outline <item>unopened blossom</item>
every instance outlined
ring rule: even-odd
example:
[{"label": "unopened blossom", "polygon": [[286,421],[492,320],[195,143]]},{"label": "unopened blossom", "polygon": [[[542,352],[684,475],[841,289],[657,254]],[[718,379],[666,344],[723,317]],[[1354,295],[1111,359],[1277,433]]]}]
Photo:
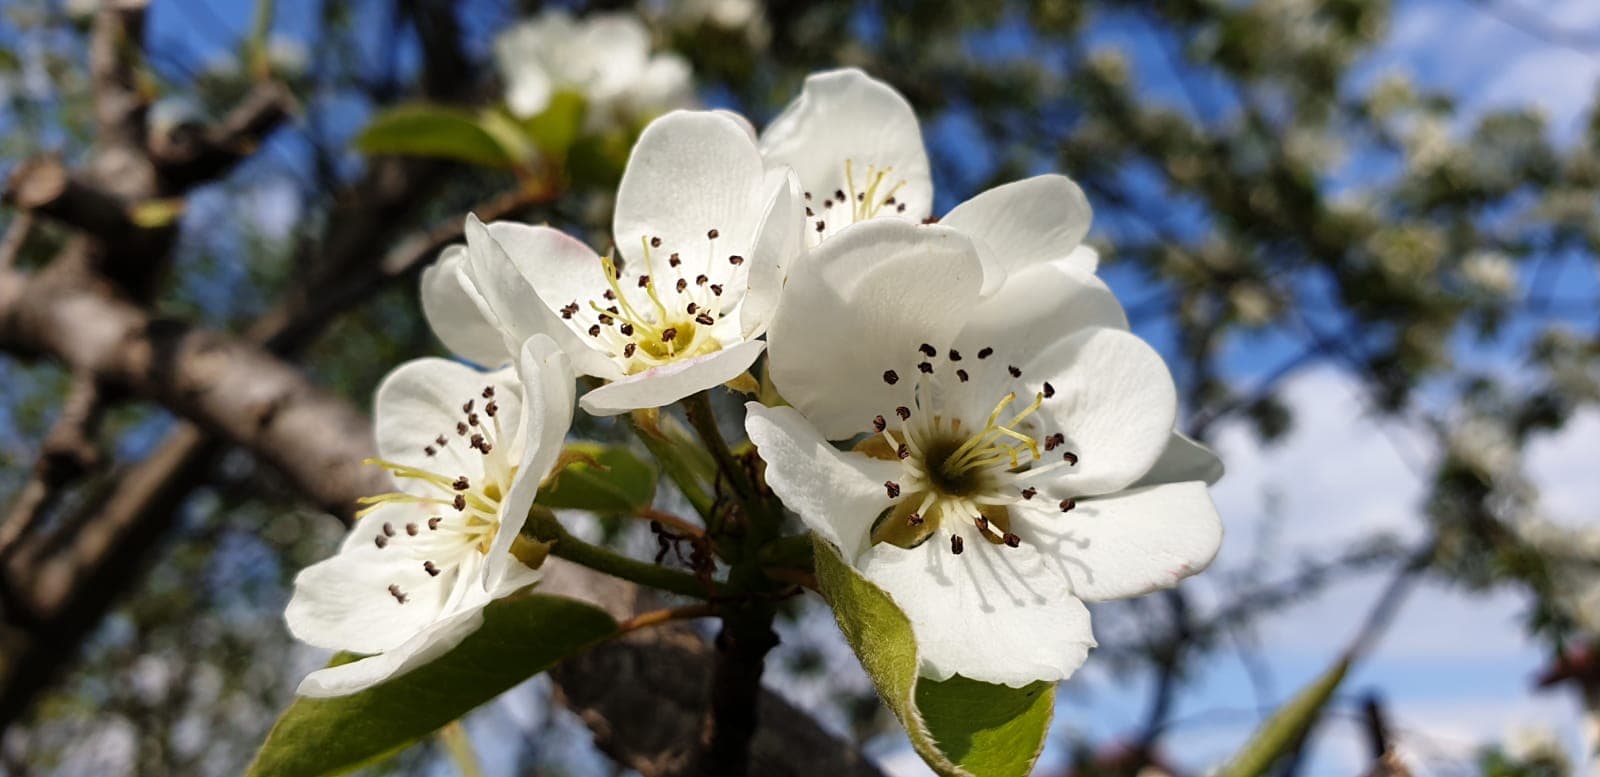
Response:
[{"label": "unopened blossom", "polygon": [[658,119],[642,132],[620,183],[613,226],[614,250],[603,256],[557,229],[504,222],[484,225],[469,216],[465,248],[450,249],[423,277],[423,305],[428,319],[445,344],[464,356],[491,367],[507,360],[507,346],[538,332],[549,335],[566,351],[578,372],[611,382],[581,397],[583,409],[598,416],[660,406],[740,377],[763,351],[764,343],[756,339],[766,328],[777,293],[747,294],[752,285],[781,283],[770,269],[781,257],[800,251],[799,214],[791,205],[792,185],[785,171],[767,171],[746,127],[721,112],[677,112]]},{"label": "unopened blossom", "polygon": [[918,644],[922,675],[941,680],[955,675],[1014,686],[1069,677],[1094,643],[1085,603],[1133,596],[1176,583],[1206,567],[1220,546],[1221,526],[1206,489],[1221,467],[1207,450],[1173,433],[1177,401],[1171,376],[1157,353],[1128,331],[1121,307],[1095,275],[1064,262],[1044,261],[1010,269],[990,262],[973,237],[950,227],[876,218],[830,237],[794,267],[769,334],[771,378],[790,407],[748,406],[747,431],[767,465],[766,480],[785,503],[869,580],[885,590],[910,619]]},{"label": "unopened blossom", "polygon": [[385,379],[375,397],[375,425],[380,458],[374,461],[393,476],[395,491],[368,497],[355,525],[337,554],[300,572],[285,617],[294,636],[318,647],[369,654],[366,658],[313,672],[298,687],[302,696],[340,696],[368,688],[439,657],[480,626],[484,605],[536,582],[540,576],[510,552],[540,485],[556,464],[571,421],[574,379],[565,357],[550,339],[536,335],[523,347],[516,367],[485,373],[440,358],[419,359],[400,366]]},{"label": "unopened blossom", "polygon": [[576,19],[563,9],[552,9],[511,27],[497,37],[494,44],[495,61],[505,83],[507,108],[519,119],[541,114],[558,93],[572,93],[584,98],[586,127],[591,131],[603,131],[615,125],[642,122],[663,112],[693,104],[692,71],[686,60],[672,52],[652,54],[650,32],[639,18],[629,13],[601,13]]},{"label": "unopened blossom", "polygon": [[1059,261],[1091,273],[1098,265],[1098,254],[1084,243],[1093,214],[1081,188],[1063,175],[1041,175],[986,190],[936,219],[933,212],[933,185],[918,121],[912,106],[894,88],[854,68],[815,73],[806,79],[801,94],[760,135],[760,148],[769,165],[792,168],[800,186],[797,206],[804,212],[806,244],[811,247],[857,223],[882,217],[916,223],[935,221],[967,232],[993,269],[987,281],[998,284],[1008,270],[1044,261]]}]

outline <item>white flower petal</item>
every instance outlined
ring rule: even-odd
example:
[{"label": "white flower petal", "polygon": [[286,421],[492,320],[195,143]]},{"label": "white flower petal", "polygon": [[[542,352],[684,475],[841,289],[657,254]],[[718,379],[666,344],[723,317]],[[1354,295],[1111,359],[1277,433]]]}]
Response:
[{"label": "white flower petal", "polygon": [[536,69],[517,70],[514,75],[509,76],[505,96],[507,107],[512,114],[519,118],[528,118],[539,115],[548,107],[552,93],[552,86],[546,73]]},{"label": "white flower petal", "polygon": [[760,355],[766,344],[760,341],[749,341],[709,354],[673,362],[629,376],[588,392],[580,400],[581,407],[593,416],[615,415],[637,409],[661,407],[693,394],[728,382],[747,370]]},{"label": "white flower petal", "polygon": [[1037,546],[1049,565],[1070,582],[1073,596],[1091,602],[1132,597],[1169,587],[1207,567],[1220,549],[1223,527],[1204,482],[1191,481],[1130,490],[1109,496],[1080,500],[1072,511],[1064,514],[1031,501],[1013,507],[1013,529],[1022,539],[1024,547]]},{"label": "white flower petal", "polygon": [[406,642],[387,651],[338,666],[314,671],[304,678],[297,689],[299,695],[315,698],[337,697],[357,693],[409,672],[444,655],[482,625],[483,615],[480,607],[455,613],[429,625]]},{"label": "white flower petal", "polygon": [[[941,346],[948,344],[976,303],[983,269],[971,241],[956,231],[936,226],[918,226],[891,219],[877,219],[860,224],[826,241],[792,268],[780,305],[768,333],[771,375],[779,391],[829,439],[844,439],[865,430],[872,417],[863,412],[880,412],[906,402],[919,358],[916,348],[925,342]],[[898,378],[893,386],[885,382],[885,370],[894,370]]]},{"label": "white flower petal", "polygon": [[854,558],[867,547],[873,522],[891,503],[883,482],[895,479],[901,472],[900,464],[836,450],[794,408],[780,407],[767,408],[753,401],[747,404],[746,431],[766,465],[766,482],[781,499],[810,528],[839,548],[844,558]]},{"label": "white flower petal", "polygon": [[[407,523],[427,521],[428,512],[413,505],[394,505],[375,510],[355,525],[339,553],[302,570],[295,578],[293,594],[284,614],[291,633],[300,640],[319,647],[372,654],[397,647],[438,618],[458,577],[454,568],[436,577],[426,573],[421,560],[398,550],[393,543],[380,550],[374,539],[384,532],[384,525],[389,523],[391,531],[400,532]],[[407,598],[402,604],[390,590],[391,584]]]},{"label": "white flower petal", "polygon": [[526,342],[521,351],[517,372],[523,391],[523,424],[518,433],[523,445],[516,475],[500,505],[500,527],[488,552],[483,583],[487,590],[496,590],[516,566],[521,566],[509,552],[521,530],[541,484],[558,460],[572,420],[575,377],[565,356],[550,338],[537,334]]},{"label": "white flower petal", "polygon": [[1069,265],[1088,273],[1096,273],[1099,263],[1099,252],[1089,245],[1078,245],[1068,256],[1064,261]]},{"label": "white flower petal", "polygon": [[1105,494],[1125,488],[1146,474],[1166,447],[1176,418],[1177,397],[1172,378],[1159,354],[1136,336],[1116,328],[1082,329],[1044,352],[1022,368],[1023,380],[1031,392],[1042,391],[1045,381],[1051,384],[1055,395],[1039,409],[1041,437],[1057,431],[1065,436],[1065,445],[1046,455],[1046,465],[1069,452],[1077,456],[1077,464],[1041,474],[1034,484],[1057,497]]},{"label": "white flower petal", "polygon": [[[801,93],[762,133],[760,149],[770,165],[788,165],[796,171],[804,191],[812,193],[812,208],[822,215],[821,203],[836,191],[845,191],[850,199],[867,185],[868,167],[890,170],[880,191],[893,191],[896,202],[907,206],[904,211],[885,207],[882,213],[919,223],[931,213],[933,191],[928,162],[915,112],[896,90],[854,68],[812,74],[806,80]],[[846,161],[850,161],[855,185],[846,177]]]},{"label": "white flower petal", "polygon": [[[773,193],[758,150],[738,124],[716,112],[675,111],[659,118],[645,128],[633,150],[618,189],[613,232],[619,253],[630,259],[630,273],[653,272],[667,278],[667,259],[673,252],[681,255],[680,277],[692,278],[700,272],[742,294],[747,283],[748,263],[734,265],[730,256],[749,257]],[[645,261],[648,242],[650,261]]]},{"label": "white flower petal", "polygon": [[1136,483],[1134,487],[1193,481],[1202,481],[1209,485],[1218,482],[1224,474],[1224,464],[1209,448],[1175,430],[1167,445],[1149,472]]},{"label": "white flower petal", "polygon": [[805,250],[803,212],[799,207],[799,184],[792,172],[785,168],[768,172],[768,180],[773,194],[752,252],[748,283],[749,289],[740,308],[741,336],[747,340],[764,334],[780,300],[789,265],[798,260]]},{"label": "white flower petal", "polygon": [[1091,208],[1080,187],[1064,176],[1051,174],[1016,181],[987,190],[959,205],[941,219],[940,223],[976,237],[985,261],[1012,273],[1038,263],[1066,259],[1080,244],[1088,232],[1092,216]]},{"label": "white flower petal", "polygon": [[1088,610],[1072,594],[1065,580],[1047,568],[1039,553],[1026,545],[1013,549],[985,541],[968,523],[958,528],[966,547],[961,555],[952,554],[946,532],[937,533],[922,545],[910,550],[887,544],[873,545],[856,563],[865,577],[885,590],[910,619],[917,642],[921,675],[943,681],[957,674],[980,681],[1020,687],[1036,681],[1066,680],[1083,662],[1094,643]]},{"label": "white flower petal", "polygon": [[574,247],[572,240],[552,230],[530,231],[496,228],[511,241],[517,252],[514,257],[474,215],[469,214],[466,226],[468,268],[473,286],[482,297],[506,343],[508,353],[516,353],[529,336],[542,333],[554,339],[568,355],[577,371],[583,374],[609,378],[620,375],[620,370],[611,359],[593,348],[560,318],[554,310],[573,300],[556,297],[559,301],[542,299],[538,290],[544,282],[528,264],[542,262],[539,269],[551,271],[564,292],[579,288],[582,270],[574,265],[593,253]]},{"label": "white flower petal", "polygon": [[[500,421],[507,429],[515,429],[520,422],[521,410],[515,372],[509,368],[490,373],[485,373],[452,361],[431,357],[406,362],[392,371],[379,386],[374,401],[374,426],[379,454],[385,460],[433,472],[465,476],[475,481],[484,474],[483,456],[468,446],[465,439],[457,433],[457,424],[466,418],[461,405],[470,400],[481,402],[479,396],[485,387],[495,387],[500,406]],[[443,446],[437,445],[436,438],[442,435],[447,440]]]},{"label": "white flower petal", "polygon": [[465,276],[466,246],[454,245],[445,248],[437,261],[424,269],[421,278],[421,303],[424,315],[438,339],[451,351],[478,364],[491,368],[500,367],[508,361],[504,340],[485,312],[478,306],[476,290],[469,290],[470,280]]}]

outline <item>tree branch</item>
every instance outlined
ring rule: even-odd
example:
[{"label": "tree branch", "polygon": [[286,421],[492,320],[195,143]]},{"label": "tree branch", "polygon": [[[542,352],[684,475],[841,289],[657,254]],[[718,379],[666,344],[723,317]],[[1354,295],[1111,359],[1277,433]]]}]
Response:
[{"label": "tree branch", "polygon": [[165,191],[180,192],[193,185],[219,177],[235,164],[251,154],[258,143],[298,109],[298,103],[286,87],[276,82],[265,82],[258,85],[216,125],[203,128],[180,127],[165,135],[148,138],[148,153],[157,166]]}]

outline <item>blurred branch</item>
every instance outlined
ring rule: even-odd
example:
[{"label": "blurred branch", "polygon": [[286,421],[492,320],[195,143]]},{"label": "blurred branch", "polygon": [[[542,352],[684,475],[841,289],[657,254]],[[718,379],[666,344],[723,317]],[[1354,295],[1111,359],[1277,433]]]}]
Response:
[{"label": "blurred branch", "polygon": [[45,436],[28,481],[19,492],[4,523],[0,525],[0,561],[6,559],[19,539],[32,531],[59,495],[64,485],[99,464],[101,457],[94,439],[101,415],[102,405],[99,389],[92,377],[77,374],[72,380],[58,418]]},{"label": "blurred branch", "polygon": [[278,82],[265,82],[258,85],[217,124],[203,128],[179,127],[165,137],[149,137],[149,155],[157,166],[165,188],[169,191],[180,191],[192,185],[219,177],[233,165],[253,153],[256,146],[280,124],[298,110],[298,104],[288,88]]},{"label": "blurred branch", "polygon": [[25,211],[44,216],[112,243],[122,243],[134,237],[140,230],[130,218],[127,205],[120,197],[72,174],[58,157],[42,156],[27,160],[18,165],[9,178],[0,199]]}]

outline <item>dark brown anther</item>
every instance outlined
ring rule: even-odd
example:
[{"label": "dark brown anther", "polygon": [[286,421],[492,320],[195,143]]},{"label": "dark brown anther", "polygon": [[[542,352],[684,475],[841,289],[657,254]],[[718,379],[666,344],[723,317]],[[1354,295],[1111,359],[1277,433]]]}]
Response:
[{"label": "dark brown anther", "polygon": [[691,302],[687,304],[685,309],[687,314],[694,315],[698,311],[699,307],[697,303]]},{"label": "dark brown anther", "polygon": [[599,324],[596,324],[591,326],[588,330],[588,334],[592,337],[598,337],[601,331],[601,328]]},{"label": "dark brown anther", "polygon": [[676,268],[681,265],[681,259],[679,253],[675,252],[669,256],[669,267]]},{"label": "dark brown anther", "polygon": [[608,300],[615,300],[616,296],[615,292],[609,289],[603,292],[603,297]]},{"label": "dark brown anther", "polygon": [[883,205],[896,205],[896,197],[892,196],[888,196],[884,201]]},{"label": "dark brown anther", "polygon": [[386,522],[381,526],[383,534],[387,537],[393,537],[396,533],[391,523]]},{"label": "dark brown anther", "polygon": [[957,369],[956,372],[959,381],[963,383],[969,381],[969,376],[966,370],[962,369]]},{"label": "dark brown anther", "polygon": [[563,319],[570,320],[578,310],[576,303],[574,303],[564,306],[560,310],[560,314]]},{"label": "dark brown anther", "polygon": [[906,459],[912,454],[907,444],[902,443],[898,447],[896,452],[898,459]]},{"label": "dark brown anther", "polygon": [[1026,488],[1021,491],[1021,496],[1026,500],[1031,500],[1037,493],[1037,488],[1031,487]]},{"label": "dark brown anther", "polygon": [[948,358],[952,361],[959,361],[963,358],[960,352],[954,349],[950,349]]},{"label": "dark brown anther", "polygon": [[625,358],[631,358],[634,354],[636,350],[636,343],[630,342],[624,346],[623,353]]},{"label": "dark brown anther", "polygon": [[901,492],[899,484],[893,481],[885,481],[884,484],[887,494],[891,498],[898,498]]},{"label": "dark brown anther", "polygon": [[825,199],[823,202],[823,207],[826,209],[832,207],[833,203],[833,199]]},{"label": "dark brown anther", "polygon": [[711,284],[709,288],[712,292],[714,296],[721,296],[723,292],[723,286],[720,284]]},{"label": "dark brown anther", "polygon": [[1063,454],[1063,460],[1068,463],[1069,466],[1075,466],[1078,462],[1078,457],[1075,453],[1068,451]]},{"label": "dark brown anther", "polygon": [[439,525],[442,521],[442,517],[438,516],[433,516],[428,519],[427,526],[430,531],[437,530]]},{"label": "dark brown anther", "polygon": [[709,280],[707,276],[702,274],[696,276],[695,283],[698,285],[704,286]]},{"label": "dark brown anther", "polygon": [[437,450],[434,446],[430,445],[424,448],[425,455],[431,457],[437,455]]},{"label": "dark brown anther", "polygon": [[1058,432],[1050,435],[1046,438],[1044,446],[1046,451],[1052,451],[1057,447],[1065,443],[1064,434]]},{"label": "dark brown anther", "polygon": [[913,527],[921,525],[924,523],[924,518],[918,513],[914,512],[907,515],[907,525]]},{"label": "dark brown anther", "polygon": [[472,413],[475,404],[475,400],[470,399],[462,405],[462,411],[464,414],[468,414]]},{"label": "dark brown anther", "polygon": [[919,351],[929,358],[935,357],[937,354],[937,349],[929,343],[924,343],[919,346]]},{"label": "dark brown anther", "polygon": [[453,501],[453,508],[458,511],[463,511],[466,509],[467,503],[465,496],[461,494],[457,494]]},{"label": "dark brown anther", "polygon": [[911,412],[909,408],[905,406],[897,406],[895,411],[898,417],[903,421],[908,420],[911,415]]},{"label": "dark brown anther", "polygon": [[708,239],[716,239],[720,234],[718,230],[714,228],[708,230],[707,235]]},{"label": "dark brown anther", "polygon": [[425,561],[423,565],[426,572],[431,576],[436,576],[440,574],[440,571],[433,561]]},{"label": "dark brown anther", "polygon": [[960,555],[964,550],[964,542],[962,537],[958,535],[953,535],[951,538],[951,552],[955,555]]},{"label": "dark brown anther", "polygon": [[662,243],[661,238],[657,237],[650,237],[650,246],[653,248],[660,247]]},{"label": "dark brown anther", "polygon": [[618,307],[614,305],[608,306],[605,310],[609,313],[614,315],[618,315]]},{"label": "dark brown anther", "polygon": [[744,261],[744,258],[740,255],[730,255],[728,259],[730,265],[737,266],[741,265]]},{"label": "dark brown anther", "polygon": [[1075,499],[1069,498],[1061,500],[1058,506],[1061,512],[1065,513],[1070,511],[1076,507]]},{"label": "dark brown anther", "polygon": [[805,213],[806,217],[810,218],[815,216],[813,209],[808,206],[805,209]]},{"label": "dark brown anther", "polygon": [[482,398],[486,399],[492,399],[495,395],[495,391],[493,386],[486,386],[481,393]]},{"label": "dark brown anther", "polygon": [[638,288],[646,288],[650,283],[650,276],[646,274],[639,277],[637,283]]},{"label": "dark brown anther", "polygon": [[[452,484],[453,489],[459,491],[464,491],[470,489],[470,483],[467,477],[463,475],[457,478]],[[481,443],[484,439],[479,435],[475,435],[472,439],[472,443],[474,447]]]},{"label": "dark brown anther", "polygon": [[897,212],[904,213],[907,207],[905,203],[901,203],[897,205]]},{"label": "dark brown anther", "polygon": [[934,370],[933,365],[929,362],[925,361],[918,364],[918,370],[925,374],[932,374]]},{"label": "dark brown anther", "polygon": [[608,314],[603,313],[598,316],[598,320],[602,325],[609,326],[613,324],[614,318]]},{"label": "dark brown anther", "polygon": [[993,354],[993,347],[985,347],[980,349],[977,355],[979,359],[985,359]]},{"label": "dark brown anther", "polygon": [[374,543],[378,549],[382,549],[386,547],[388,543],[388,537],[381,534],[374,537]]},{"label": "dark brown anther", "polygon": [[899,379],[898,375],[893,369],[884,371],[882,378],[887,385],[893,385],[897,383]]},{"label": "dark brown anther", "polygon": [[416,536],[420,530],[416,523],[407,523],[405,526],[405,530],[408,536]]},{"label": "dark brown anther", "polygon": [[387,589],[391,596],[400,604],[405,604],[408,599],[407,595],[403,593],[397,584],[390,584]]},{"label": "dark brown anther", "polygon": [[1014,366],[1008,366],[1007,370],[1011,377],[1016,378],[1020,378],[1022,373],[1020,369]]},{"label": "dark brown anther", "polygon": [[1042,387],[1042,391],[1044,398],[1051,398],[1055,395],[1055,390],[1049,382],[1045,382]]},{"label": "dark brown anther", "polygon": [[988,531],[989,527],[989,522],[987,518],[980,514],[975,517],[974,522],[977,527],[980,531]]},{"label": "dark brown anther", "polygon": [[485,414],[491,417],[495,417],[498,411],[498,406],[496,402],[492,401],[485,404],[484,410]]},{"label": "dark brown anther", "polygon": [[808,191],[803,193],[804,200],[809,201],[813,199],[812,193]]},{"label": "dark brown anther", "polygon": [[886,426],[887,426],[885,418],[881,415],[876,415],[873,420],[873,428],[875,432],[880,433],[886,430]]},{"label": "dark brown anther", "polygon": [[686,279],[680,278],[675,282],[675,289],[680,293],[684,292],[687,288],[688,282]]},{"label": "dark brown anther", "polygon": [[815,232],[821,233],[825,231],[826,227],[826,223],[820,220],[815,223]]},{"label": "dark brown anther", "polygon": [[444,435],[440,435],[435,438],[434,443],[440,447],[444,447],[447,443],[447,439]]},{"label": "dark brown anther", "polygon": [[701,312],[694,319],[697,323],[708,326],[715,324],[715,319],[708,313]]},{"label": "dark brown anther", "polygon": [[467,434],[468,428],[466,422],[457,422],[456,428],[457,434],[463,436]]},{"label": "dark brown anther", "polygon": [[857,193],[856,198],[858,202],[864,202],[864,192],[860,192],[862,193]]},{"label": "dark brown anther", "polygon": [[662,331],[661,338],[662,342],[671,342],[675,340],[678,333],[676,328],[670,327]]},{"label": "dark brown anther", "polygon": [[929,216],[924,218],[921,222],[924,225],[928,225],[937,224],[939,221],[938,217],[933,216]]},{"label": "dark brown anther", "polygon": [[1016,548],[1020,546],[1020,537],[1013,533],[1008,532],[1003,535],[1003,541],[1005,545],[1012,548]]},{"label": "dark brown anther", "polygon": [[846,199],[845,193],[841,190],[836,190],[834,194],[834,199],[842,201]]},{"label": "dark brown anther", "polygon": [[619,328],[619,331],[625,336],[631,336],[634,332],[634,328],[631,323],[623,322]]},{"label": "dark brown anther", "polygon": [[467,420],[468,426],[475,427],[479,426],[480,421],[478,416],[476,413],[468,414]]}]

